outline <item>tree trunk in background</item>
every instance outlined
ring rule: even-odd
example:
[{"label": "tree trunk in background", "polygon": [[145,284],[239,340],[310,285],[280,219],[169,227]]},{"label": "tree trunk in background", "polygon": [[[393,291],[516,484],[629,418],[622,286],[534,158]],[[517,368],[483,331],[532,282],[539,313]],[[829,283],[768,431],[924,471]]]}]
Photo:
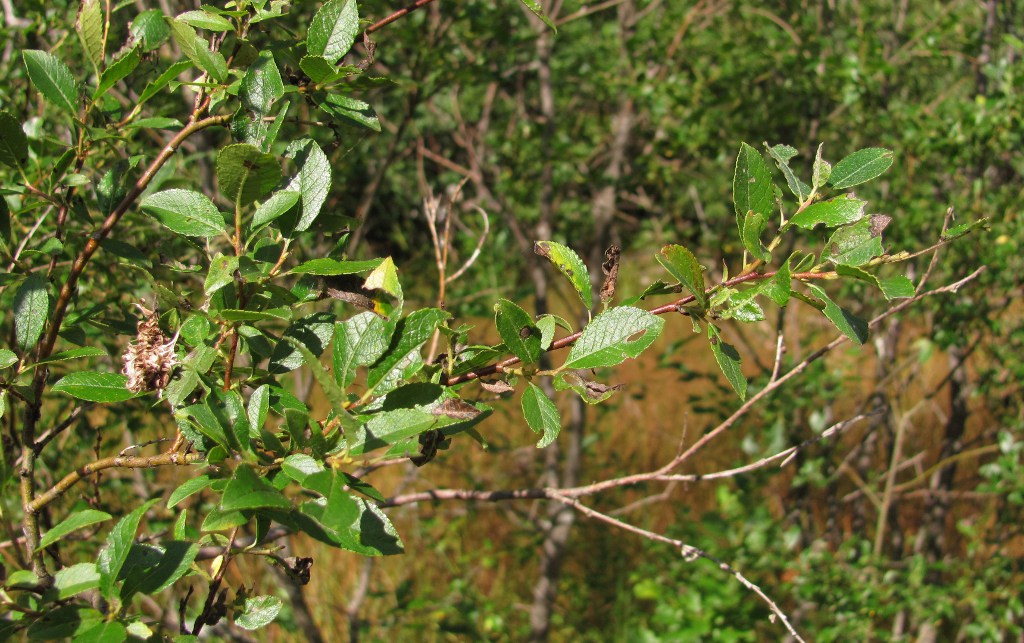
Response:
[{"label": "tree trunk in background", "polygon": [[[585,259],[591,274],[592,293],[595,301],[603,278],[601,267],[606,247],[616,236],[613,224],[617,203],[618,184],[623,174],[626,156],[635,121],[634,103],[630,97],[623,96],[611,121],[608,164],[604,174],[605,182],[591,197],[592,232],[586,248],[576,248]],[[561,503],[550,502],[547,511],[548,520],[541,548],[541,558],[530,611],[531,641],[547,641],[550,635],[551,617],[554,610],[563,559],[576,517],[575,511]],[[569,398],[569,423],[558,442],[548,447],[542,483],[569,487],[578,485],[581,471],[587,406],[577,395]],[[541,111],[548,134],[554,135],[554,109],[549,60],[551,39],[550,32],[545,31],[538,39],[538,54],[540,59]],[[628,60],[628,38],[634,11],[633,2],[626,2],[618,7],[618,16],[624,60]],[[542,223],[548,222],[546,233],[550,235],[550,220],[544,217],[545,207],[550,205],[552,184],[550,174],[546,172],[541,193],[549,198],[541,203]],[[550,379],[545,384],[545,393],[552,394]],[[589,319],[578,320],[582,327]],[[545,171],[550,172],[550,164],[545,164]],[[547,266],[539,266],[546,274]]]}]

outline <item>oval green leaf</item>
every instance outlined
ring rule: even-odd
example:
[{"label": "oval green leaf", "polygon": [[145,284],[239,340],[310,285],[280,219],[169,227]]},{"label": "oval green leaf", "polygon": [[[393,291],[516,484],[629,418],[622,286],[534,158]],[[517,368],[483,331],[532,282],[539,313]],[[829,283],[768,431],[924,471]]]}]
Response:
[{"label": "oval green leaf", "polygon": [[41,335],[47,318],[48,306],[47,280],[39,274],[33,273],[26,278],[19,287],[15,295],[13,305],[15,332],[15,338],[19,346],[26,349],[34,345]]},{"label": "oval green leaf", "polygon": [[174,232],[186,236],[210,238],[224,233],[224,217],[208,197],[200,193],[183,189],[172,189],[153,194],[145,198],[140,204],[143,211]]},{"label": "oval green leaf", "polygon": [[38,50],[24,50],[22,54],[30,79],[45,99],[70,115],[75,116],[78,108],[79,94],[78,85],[69,67],[49,52]]},{"label": "oval green leaf", "polygon": [[329,63],[334,64],[351,49],[359,30],[357,3],[353,0],[330,0],[319,9],[313,19],[307,35],[307,50],[309,54],[325,58]]},{"label": "oval green leaf", "polygon": [[19,121],[13,115],[6,111],[0,111],[0,163],[15,167],[23,164],[27,157],[28,150],[26,137]]},{"label": "oval green leaf", "polygon": [[59,380],[51,389],[56,392],[63,392],[76,398],[92,402],[103,403],[121,402],[130,399],[135,395],[126,388],[127,379],[124,375],[112,373],[86,372],[75,372],[67,375]]},{"label": "oval green leaf", "polygon": [[494,308],[496,315],[496,327],[503,342],[509,350],[525,364],[532,364],[538,362],[541,354],[541,332],[528,313],[516,304],[506,299],[500,299]]},{"label": "oval green leaf", "polygon": [[680,245],[673,244],[664,246],[656,257],[663,267],[685,287],[693,294],[699,306],[703,309],[707,307],[707,296],[705,290],[705,285],[703,269],[692,252]]},{"label": "oval green leaf", "polygon": [[553,401],[535,384],[529,383],[523,394],[521,402],[525,419],[532,430],[542,434],[536,448],[543,448],[554,442],[560,432],[561,422],[559,411]]},{"label": "oval green leaf", "polygon": [[833,167],[829,179],[829,184],[836,189],[845,189],[871,180],[881,175],[893,164],[894,156],[892,151],[882,148],[866,148],[857,151],[844,158]]},{"label": "oval green leaf", "polygon": [[538,241],[535,245],[535,253],[548,259],[569,279],[581,300],[589,311],[593,306],[592,292],[589,272],[581,259],[573,250],[562,244],[551,241]]},{"label": "oval green leaf", "polygon": [[220,190],[231,203],[246,205],[270,193],[280,183],[282,175],[280,166],[274,156],[262,152],[254,146],[242,143],[228,146],[217,155],[216,169]]},{"label": "oval green leaf", "polygon": [[609,310],[597,316],[583,331],[580,337],[573,346],[562,369],[583,369],[616,366],[628,358],[635,358],[659,336],[665,324],[663,319],[645,310],[627,306],[621,306]]}]

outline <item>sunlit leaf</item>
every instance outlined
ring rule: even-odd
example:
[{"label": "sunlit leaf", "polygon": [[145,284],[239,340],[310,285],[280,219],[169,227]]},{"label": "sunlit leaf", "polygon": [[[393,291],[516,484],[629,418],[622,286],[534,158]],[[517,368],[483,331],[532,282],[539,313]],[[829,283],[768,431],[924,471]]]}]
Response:
[{"label": "sunlit leaf", "polygon": [[895,159],[892,151],[882,148],[866,148],[857,151],[844,158],[833,167],[829,179],[831,186],[836,189],[845,189],[860,184],[878,177],[890,167]]},{"label": "sunlit leaf", "polygon": [[529,383],[523,394],[521,402],[525,418],[532,431],[543,434],[537,444],[537,448],[543,448],[554,442],[560,432],[561,420],[558,410],[553,401],[535,384]]},{"label": "sunlit leaf", "polygon": [[71,116],[76,116],[78,111],[79,97],[79,86],[68,66],[53,55],[47,52],[39,50],[24,50],[22,54],[30,79],[39,92],[50,102]]},{"label": "sunlit leaf", "polygon": [[541,352],[541,331],[534,323],[529,314],[516,304],[506,299],[500,299],[494,308],[496,316],[496,326],[503,342],[508,349],[525,364],[532,364],[538,362]]},{"label": "sunlit leaf", "polygon": [[707,330],[710,346],[718,364],[728,381],[741,400],[746,398],[747,382],[741,370],[741,359],[735,348],[722,340],[718,330],[713,324],[707,324]]},{"label": "sunlit leaf", "polygon": [[21,348],[26,349],[34,345],[40,337],[44,328],[47,318],[49,301],[48,296],[48,282],[40,273],[33,273],[26,278],[18,288],[15,294],[13,308],[16,341]]},{"label": "sunlit leaf", "polygon": [[683,246],[673,244],[664,246],[656,257],[663,267],[685,287],[693,294],[700,308],[705,309],[708,304],[702,267],[692,253]]},{"label": "sunlit leaf", "polygon": [[535,253],[549,259],[570,281],[585,307],[589,310],[593,307],[592,292],[589,272],[579,256],[571,248],[553,241],[537,241],[535,245]]},{"label": "sunlit leaf", "polygon": [[580,337],[573,346],[563,366],[567,369],[578,369],[608,367],[617,365],[628,358],[635,358],[659,336],[664,326],[665,320],[642,309],[625,306],[610,309],[596,316],[583,331]]},{"label": "sunlit leaf", "polygon": [[355,0],[330,0],[321,6],[313,18],[308,31],[306,44],[308,53],[315,56],[321,56],[331,64],[335,63],[351,49],[359,30],[357,4]]},{"label": "sunlit leaf", "polygon": [[135,394],[126,388],[127,377],[121,374],[77,371],[68,374],[55,383],[51,389],[55,392],[61,392],[83,400],[101,403],[121,402],[132,398]]}]

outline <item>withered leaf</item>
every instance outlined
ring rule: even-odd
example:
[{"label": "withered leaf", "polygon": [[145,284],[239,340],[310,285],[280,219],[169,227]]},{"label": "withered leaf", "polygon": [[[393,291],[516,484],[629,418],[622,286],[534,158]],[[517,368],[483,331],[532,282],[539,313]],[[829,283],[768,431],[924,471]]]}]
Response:
[{"label": "withered leaf", "polygon": [[481,414],[481,411],[472,405],[460,399],[447,399],[430,412],[435,415],[442,415],[457,419],[470,420]]}]

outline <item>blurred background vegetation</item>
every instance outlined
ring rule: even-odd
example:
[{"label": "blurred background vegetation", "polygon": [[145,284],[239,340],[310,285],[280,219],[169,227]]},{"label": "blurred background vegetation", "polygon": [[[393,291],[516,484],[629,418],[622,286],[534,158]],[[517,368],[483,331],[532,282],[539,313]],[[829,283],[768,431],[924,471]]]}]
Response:
[{"label": "blurred background vegetation", "polygon": [[[483,208],[492,222],[478,263],[449,287],[445,306],[460,319],[485,327],[499,296],[563,314],[570,292],[547,280],[531,253],[532,238],[551,238],[570,244],[596,271],[609,242],[625,251],[619,292],[627,296],[656,267],[650,256],[663,243],[685,243],[714,274],[740,255],[731,203],[732,165],[740,142],[794,145],[806,174],[819,143],[832,161],[865,146],[895,150],[894,168],[859,194],[894,220],[887,231],[891,251],[924,248],[938,240],[948,207],[960,222],[989,217],[989,230],[942,250],[930,283],[944,284],[985,264],[983,277],[955,295],[929,299],[879,329],[862,349],[836,352],[745,420],[688,474],[717,471],[775,453],[854,413],[880,409],[873,419],[801,452],[787,467],[723,481],[617,491],[600,497],[598,508],[699,547],[736,567],[770,594],[810,640],[1018,640],[1024,632],[1024,459],[1024,326],[1021,322],[1024,2],[1017,0],[771,2],[615,0],[593,3],[543,0],[557,34],[513,2],[432,2],[375,34],[371,81],[362,96],[378,110],[384,131],[337,130],[330,150],[336,188],[326,207],[352,225],[351,257],[394,256],[411,299],[430,305],[437,297],[433,252],[421,202],[431,192],[449,195],[459,259],[476,246]],[[290,547],[315,558],[311,583],[300,590],[253,569],[263,590],[289,591],[293,604],[261,637],[368,640],[763,640],[780,636],[765,604],[708,562],[687,563],[675,552],[537,503],[473,504],[446,502],[393,509],[409,553],[377,561],[299,541]],[[425,468],[388,471],[374,483],[387,494],[442,487],[497,489],[592,481],[654,468],[734,409],[737,403],[708,352],[693,347],[689,322],[679,319],[645,358],[613,373],[626,390],[606,406],[562,412],[573,424],[556,446],[538,452],[512,401],[496,403],[496,415],[484,428],[488,451],[464,439]],[[741,348],[753,387],[770,375],[776,328],[787,332],[792,365],[835,333],[793,305],[758,327],[729,329],[730,342]],[[14,48],[41,46],[34,28],[56,11],[73,16],[76,3],[24,1],[5,12],[6,70]],[[184,176],[208,170],[212,141],[175,168]],[[850,290],[844,299],[865,317],[881,309],[875,299]],[[362,2],[359,15],[374,21],[400,8],[396,3]],[[119,3],[126,24],[146,2]],[[929,269],[926,256],[911,265],[915,282]],[[290,12],[313,15],[314,3],[295,3]],[[165,0],[170,15],[194,5]]]}]

